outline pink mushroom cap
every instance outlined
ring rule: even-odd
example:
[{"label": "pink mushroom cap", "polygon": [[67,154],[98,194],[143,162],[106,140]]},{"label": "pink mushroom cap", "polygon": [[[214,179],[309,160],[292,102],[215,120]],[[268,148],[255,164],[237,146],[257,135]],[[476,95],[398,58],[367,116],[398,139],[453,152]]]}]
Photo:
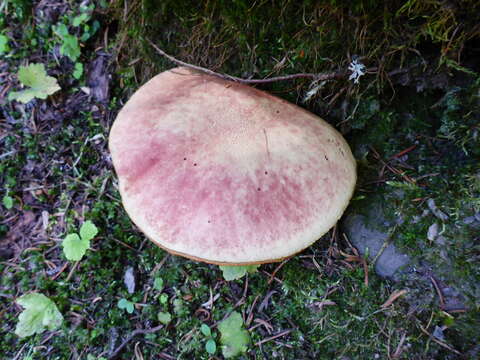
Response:
[{"label": "pink mushroom cap", "polygon": [[138,90],[120,111],[111,129],[109,145],[124,207],[132,220],[150,240],[170,252],[193,259],[221,265],[243,265],[279,261],[308,247],[335,225],[347,206],[354,190],[356,179],[356,163],[348,145],[340,133],[322,119],[293,104],[252,87],[196,72],[186,68],[176,68],[157,75]]}]

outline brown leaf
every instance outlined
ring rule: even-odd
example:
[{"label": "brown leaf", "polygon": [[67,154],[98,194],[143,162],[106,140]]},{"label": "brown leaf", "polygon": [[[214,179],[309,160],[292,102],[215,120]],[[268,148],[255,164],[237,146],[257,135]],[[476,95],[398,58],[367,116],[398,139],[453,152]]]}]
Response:
[{"label": "brown leaf", "polygon": [[405,294],[409,291],[406,290],[405,289],[401,290],[397,290],[392,293],[384,304],[381,305],[381,308],[386,308],[392,304],[396,299]]}]

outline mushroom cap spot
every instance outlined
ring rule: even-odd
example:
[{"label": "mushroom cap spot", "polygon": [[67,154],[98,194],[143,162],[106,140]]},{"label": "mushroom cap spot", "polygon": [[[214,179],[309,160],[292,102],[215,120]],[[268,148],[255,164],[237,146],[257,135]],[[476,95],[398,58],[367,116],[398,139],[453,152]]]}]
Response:
[{"label": "mushroom cap spot", "polygon": [[353,193],[356,180],[356,163],[348,145],[339,132],[323,120],[293,104],[248,86],[223,80],[184,68],[176,68],[157,75],[138,90],[120,111],[111,129],[109,143],[113,164],[119,179],[119,187],[124,207],[133,221],[153,242],[170,252],[198,260],[218,264],[237,265],[271,262],[285,258],[306,248],[328,231],[340,218]]}]

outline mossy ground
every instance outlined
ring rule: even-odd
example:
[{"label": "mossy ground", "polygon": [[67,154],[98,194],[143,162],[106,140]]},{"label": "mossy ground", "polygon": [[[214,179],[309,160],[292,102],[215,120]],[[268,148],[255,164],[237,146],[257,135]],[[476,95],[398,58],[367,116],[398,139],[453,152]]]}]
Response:
[{"label": "mossy ground", "polygon": [[[449,359],[479,356],[479,271],[480,241],[477,228],[463,220],[480,212],[479,126],[480,99],[478,36],[479,6],[475,1],[442,2],[438,1],[375,1],[233,2],[147,1],[96,3],[92,19],[101,25],[95,36],[83,43],[81,60],[86,66],[102,54],[109,54],[110,94],[103,102],[91,98],[80,88],[92,85],[87,73],[79,80],[72,78],[73,63],[58,54],[58,39],[50,28],[59,22],[68,23],[79,11],[75,3],[63,2],[53,10],[37,2],[10,0],[1,2],[0,33],[8,35],[13,50],[0,60],[4,83],[16,87],[14,74],[21,63],[41,61],[58,80],[63,90],[45,101],[36,100],[25,106],[2,101],[0,155],[14,150],[14,155],[0,158],[0,190],[15,200],[13,209],[0,208],[0,245],[11,253],[0,262],[1,358],[25,358],[30,351],[32,359],[85,359],[106,356],[134,329],[158,326],[158,312],[171,312],[172,322],[159,332],[139,337],[128,345],[120,358],[209,359],[200,326],[204,322],[212,327],[234,308],[243,314],[253,342],[243,358],[328,359]],[[434,286],[409,279],[395,283],[377,277],[370,266],[366,270],[338,229],[279,268],[279,264],[262,265],[259,272],[240,280],[225,283],[218,268],[168,255],[148,241],[136,230],[122,208],[107,149],[108,130],[119,108],[136,88],[151,76],[173,66],[147,45],[146,37],[182,60],[240,77],[260,77],[302,72],[327,72],[345,69],[355,54],[376,73],[363,76],[358,86],[345,79],[329,82],[307,103],[301,102],[310,85],[307,80],[269,84],[261,87],[323,116],[344,133],[359,160],[359,182],[354,202],[368,202],[371,195],[388,194],[392,186],[403,191],[403,199],[391,199],[399,210],[389,215],[411,217],[422,215],[426,199],[433,198],[439,208],[450,216],[441,227],[447,244],[437,244],[427,239],[428,226],[435,220],[431,214],[414,224],[399,226],[392,241],[417,259],[436,265],[442,280],[462,288],[468,311],[450,314],[441,310]],[[61,329],[21,340],[13,333],[20,309],[14,299],[31,290],[50,296],[66,319]],[[75,267],[64,258],[60,243],[65,234],[76,231],[83,220],[92,220],[100,230],[85,258]],[[129,295],[122,279],[127,266],[135,269],[137,290]],[[131,315],[116,306],[121,297],[137,304]],[[409,291],[386,308],[381,305],[397,290]],[[161,292],[152,288],[155,277],[163,278],[164,288]],[[440,341],[432,335],[438,326],[446,337]],[[415,145],[406,158],[394,156]],[[216,299],[210,309],[204,305],[212,296]],[[401,172],[385,169],[382,161]],[[409,70],[387,76],[398,69]]]}]

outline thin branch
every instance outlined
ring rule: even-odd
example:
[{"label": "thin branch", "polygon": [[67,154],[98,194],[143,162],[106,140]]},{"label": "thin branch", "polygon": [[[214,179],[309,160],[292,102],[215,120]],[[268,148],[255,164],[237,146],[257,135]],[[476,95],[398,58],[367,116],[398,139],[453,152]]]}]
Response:
[{"label": "thin branch", "polygon": [[165,57],[178,65],[184,66],[204,73],[213,76],[226,80],[230,80],[236,82],[248,84],[255,84],[268,83],[280,81],[291,80],[299,78],[309,78],[315,81],[322,81],[337,78],[342,78],[348,74],[345,72],[336,72],[315,74],[313,73],[300,73],[262,79],[245,79],[226,74],[221,74],[205,68],[187,63],[177,59],[174,57],[166,53],[154,44],[151,40],[147,39],[151,46],[155,49],[157,53]]},{"label": "thin branch", "polygon": [[263,344],[264,343],[268,342],[275,339],[286,335],[292,332],[293,330],[294,329],[290,329],[281,332],[275,335],[264,339],[256,343],[255,342],[255,346],[259,346]]},{"label": "thin branch", "polygon": [[109,359],[113,359],[117,357],[122,349],[136,336],[139,335],[152,333],[156,332],[160,330],[164,327],[163,325],[159,325],[159,326],[153,328],[147,329],[139,329],[135,330],[129,335],[126,338],[113,352],[109,357]]}]

